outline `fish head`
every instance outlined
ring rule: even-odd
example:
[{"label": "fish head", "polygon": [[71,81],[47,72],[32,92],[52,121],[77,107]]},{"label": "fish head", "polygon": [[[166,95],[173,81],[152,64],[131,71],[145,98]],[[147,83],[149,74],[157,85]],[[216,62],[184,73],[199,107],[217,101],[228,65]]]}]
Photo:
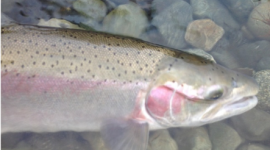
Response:
[{"label": "fish head", "polygon": [[167,127],[173,127],[198,126],[214,122],[236,115],[243,113],[256,106],[257,102],[256,95],[258,91],[258,85],[255,80],[248,76],[226,68],[219,65],[211,61],[201,60],[203,58],[190,56],[183,59],[175,59],[172,61],[167,61],[163,63],[164,65],[159,68],[148,90],[145,103],[145,108],[152,118],[161,125]]}]

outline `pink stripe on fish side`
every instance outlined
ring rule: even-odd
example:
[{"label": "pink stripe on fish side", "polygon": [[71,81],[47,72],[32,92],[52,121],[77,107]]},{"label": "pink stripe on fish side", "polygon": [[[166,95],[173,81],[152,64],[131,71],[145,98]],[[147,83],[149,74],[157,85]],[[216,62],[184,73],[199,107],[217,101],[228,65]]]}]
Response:
[{"label": "pink stripe on fish side", "polygon": [[[1,75],[2,79],[1,80],[1,84],[2,88],[1,90],[2,94],[10,94],[17,93],[15,94],[22,93],[26,94],[28,93],[61,92],[66,92],[67,89],[71,92],[75,94],[77,93],[78,94],[83,91],[91,89],[101,85],[102,83],[102,86],[115,86],[119,87],[119,83],[115,83],[112,81],[97,81],[72,78],[65,78],[46,76],[30,76],[23,74],[17,74],[16,71],[5,73],[2,70]],[[130,85],[126,85],[124,86],[128,86]]]}]

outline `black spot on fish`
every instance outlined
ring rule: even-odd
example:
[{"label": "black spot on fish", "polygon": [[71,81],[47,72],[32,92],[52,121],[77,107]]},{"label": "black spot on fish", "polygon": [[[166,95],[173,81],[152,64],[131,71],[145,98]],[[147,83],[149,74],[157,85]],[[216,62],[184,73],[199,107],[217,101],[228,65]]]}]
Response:
[{"label": "black spot on fish", "polygon": [[71,65],[72,67],[73,63],[72,61],[70,65]]},{"label": "black spot on fish", "polygon": [[142,46],[142,48],[145,48],[145,46]]},{"label": "black spot on fish", "polygon": [[74,55],[74,59],[75,58],[78,56]]},{"label": "black spot on fish", "polygon": [[51,67],[53,68],[54,66],[52,63]]},{"label": "black spot on fish", "polygon": [[208,79],[211,81],[211,78]]},{"label": "black spot on fish", "polygon": [[12,66],[14,63],[13,59],[11,62]]},{"label": "black spot on fish", "polygon": [[81,66],[83,66],[83,63],[81,63]]},{"label": "black spot on fish", "polygon": [[89,74],[90,70],[90,69],[88,69],[87,71]]},{"label": "black spot on fish", "polygon": [[95,58],[97,58],[97,55],[94,55]]},{"label": "black spot on fish", "polygon": [[39,51],[36,51],[36,54],[39,54]]},{"label": "black spot on fish", "polygon": [[62,75],[64,75],[64,72],[61,72]]},{"label": "black spot on fish", "polygon": [[45,62],[43,62],[42,65],[45,65]]},{"label": "black spot on fish", "polygon": [[84,54],[84,51],[82,51],[82,54]]},{"label": "black spot on fish", "polygon": [[107,65],[106,69],[109,70],[109,67]]},{"label": "black spot on fish", "polygon": [[99,65],[97,66],[100,68],[103,66]]},{"label": "black spot on fish", "polygon": [[66,56],[62,55],[62,59],[65,59],[65,57]]},{"label": "black spot on fish", "polygon": [[34,65],[37,63],[34,61],[33,64]]},{"label": "black spot on fish", "polygon": [[88,63],[89,63],[90,65],[91,61],[90,59]]},{"label": "black spot on fish", "polygon": [[20,51],[17,51],[17,54],[20,54]]},{"label": "black spot on fish", "polygon": [[24,65],[21,65],[21,68],[24,68]]},{"label": "black spot on fish", "polygon": [[105,60],[108,62],[109,62],[109,59]]}]

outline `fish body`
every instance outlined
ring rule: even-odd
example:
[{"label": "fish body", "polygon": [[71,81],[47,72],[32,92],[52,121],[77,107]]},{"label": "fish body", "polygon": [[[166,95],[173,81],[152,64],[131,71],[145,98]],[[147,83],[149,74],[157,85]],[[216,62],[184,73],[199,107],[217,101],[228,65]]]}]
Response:
[{"label": "fish body", "polygon": [[[254,107],[258,101],[255,96],[258,91],[257,83],[251,78],[223,67],[201,57],[184,52],[151,44],[140,40],[108,34],[77,30],[63,29],[43,28],[32,26],[15,25],[2,28],[1,63],[2,132],[20,132],[24,131],[43,132],[52,132],[68,130],[75,131],[90,131],[109,130],[112,126],[105,121],[114,118],[121,118],[134,121],[128,122],[127,126],[136,122],[149,125],[150,129],[155,129],[173,127],[198,126],[224,119],[244,112]],[[107,121],[113,124],[123,124],[123,119],[119,121]],[[143,127],[141,131],[146,131],[148,127]],[[119,129],[115,126],[114,130]]]}]

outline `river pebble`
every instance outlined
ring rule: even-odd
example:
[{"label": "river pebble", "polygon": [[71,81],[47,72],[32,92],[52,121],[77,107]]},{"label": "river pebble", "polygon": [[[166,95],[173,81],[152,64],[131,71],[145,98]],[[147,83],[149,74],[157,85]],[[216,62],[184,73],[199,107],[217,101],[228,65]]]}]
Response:
[{"label": "river pebble", "polygon": [[253,109],[245,113],[231,118],[233,124],[238,133],[244,138],[251,141],[270,141],[270,114],[264,111],[257,109]]},{"label": "river pebble", "polygon": [[154,132],[150,133],[149,143],[147,149],[148,150],[178,150],[178,147],[175,141],[170,135],[168,131],[169,130],[158,130],[156,131],[152,131]]},{"label": "river pebble", "polygon": [[203,49],[207,51],[210,51],[222,36],[223,36],[224,32],[223,28],[214,23],[212,20],[208,19],[202,19],[200,20],[196,20],[192,22],[188,25],[187,30],[185,35],[185,39],[187,42],[195,47]]},{"label": "river pebble", "polygon": [[152,24],[157,27],[159,31],[164,38],[168,44],[169,47],[174,47],[172,48],[180,49],[186,47],[187,45],[184,38],[185,33],[188,23],[192,21],[192,9],[190,5],[187,2],[183,1],[178,1],[170,5],[160,13],[156,14],[158,15],[153,16]]},{"label": "river pebble", "polygon": [[255,68],[255,67],[260,60],[264,57],[270,57],[270,50],[269,52],[270,43],[269,41],[265,41],[265,40],[263,41],[258,41],[251,43],[247,43],[242,45],[236,49],[239,57],[239,62],[241,62],[244,67],[246,67]]},{"label": "river pebble", "polygon": [[80,13],[92,19],[99,21],[103,20],[106,14],[106,5],[100,0],[75,0],[77,1],[73,2],[73,8],[79,12]]},{"label": "river pebble", "polygon": [[225,123],[223,122],[218,122],[209,125],[209,135],[213,145],[213,150],[234,150],[241,144],[243,140],[242,139],[236,131],[231,127]]},{"label": "river pebble", "polygon": [[179,150],[212,150],[212,145],[208,135],[207,131],[205,127],[199,127],[195,128],[179,128],[169,129],[172,136],[175,140],[177,143]]},{"label": "river pebble", "polygon": [[247,143],[245,144],[240,146],[237,150],[270,150],[270,148],[266,146],[261,144],[251,143]]},{"label": "river pebble", "polygon": [[148,22],[144,11],[136,4],[132,2],[128,4],[120,5],[115,9],[108,14],[103,21],[103,31],[104,31],[115,34],[119,34],[138,38],[145,30],[148,24]]},{"label": "river pebble", "polygon": [[270,42],[270,0],[269,2],[263,3],[254,8],[249,17],[247,24],[248,29],[250,30],[252,34],[260,39],[267,40],[269,40]]},{"label": "river pebble", "polygon": [[202,18],[200,19],[208,18],[212,20],[217,24],[223,28],[226,32],[232,32],[235,30],[236,30],[240,29],[240,25],[236,22],[229,12],[224,6],[225,5],[221,4],[218,0],[191,0],[191,4],[193,8],[193,13],[196,18]]}]

